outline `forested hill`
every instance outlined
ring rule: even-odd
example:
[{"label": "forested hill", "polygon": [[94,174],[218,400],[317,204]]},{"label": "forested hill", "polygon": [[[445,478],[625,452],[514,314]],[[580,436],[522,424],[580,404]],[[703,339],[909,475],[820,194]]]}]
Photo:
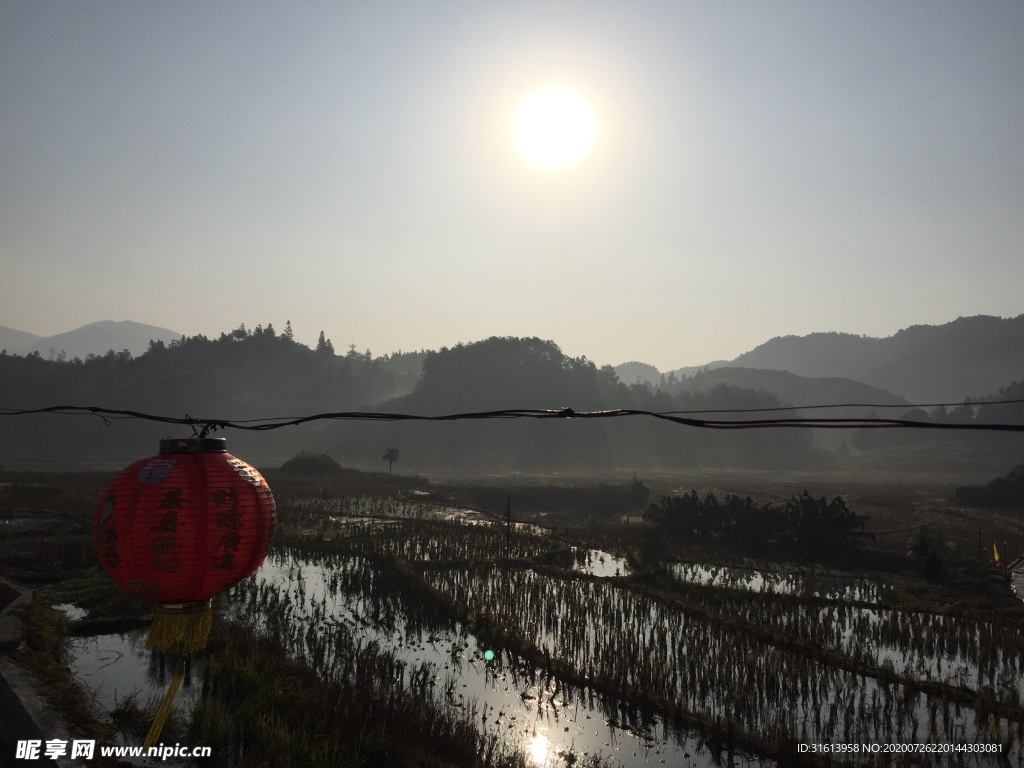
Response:
[{"label": "forested hill", "polygon": [[[907,400],[888,391],[846,378],[836,377],[813,378],[794,374],[787,371],[726,366],[698,372],[677,380],[670,378],[660,387],[669,393],[707,391],[722,384],[774,393],[785,403],[802,406],[848,403],[866,403],[876,405],[908,405]],[[850,411],[842,410],[828,413],[811,410],[807,415],[820,416],[861,416],[866,412],[862,408]]]},{"label": "forested hill", "polygon": [[[350,462],[358,462],[369,444],[400,448],[405,467],[468,467],[498,470],[534,470],[575,468],[705,466],[770,467],[805,466],[811,461],[809,434],[800,430],[768,434],[768,430],[717,432],[676,425],[644,417],[589,420],[506,420],[479,422],[375,424],[347,424],[336,428],[331,452]],[[611,366],[597,367],[590,359],[567,357],[555,343],[534,338],[495,338],[426,354],[419,386],[411,394],[380,405],[380,410],[409,412],[425,415],[505,409],[556,409],[568,406],[578,411],[629,408],[656,411],[773,407],[783,405],[775,395],[722,385],[708,391],[671,394],[620,382]]]},{"label": "forested hill", "polygon": [[[124,353],[73,361],[46,360],[39,356],[0,356],[0,407],[29,408],[63,404],[109,407],[171,415],[239,420],[273,416],[298,416],[327,411],[369,409],[433,414],[511,408],[571,408],[582,410],[628,407],[658,411],[779,406],[777,396],[722,385],[707,392],[669,394],[620,383],[611,367],[599,368],[585,358],[568,358],[553,342],[534,339],[497,338],[429,353],[398,354],[375,359],[353,351],[339,357],[326,339],[314,351],[272,331],[260,328],[255,331],[238,330],[214,340],[199,336],[167,344],[155,343],[138,359]],[[766,431],[717,433],[640,418],[587,421],[507,421],[412,424],[362,423],[321,423],[265,433],[228,432],[229,451],[270,466],[303,449],[332,451],[338,460],[355,466],[378,467],[385,447],[401,450],[400,468],[407,470],[477,468],[495,470],[703,465],[761,467],[807,465],[810,439],[801,431],[771,434]],[[23,416],[0,418],[0,463],[9,466],[113,466],[155,452],[160,437],[188,435],[185,428],[128,420],[112,420],[108,426],[95,417]]]},{"label": "forested hill", "polygon": [[487,340],[426,353],[420,381],[415,391],[403,399],[406,406],[420,412],[447,412],[517,408],[556,408],[570,406],[577,410],[591,410],[608,407],[628,393],[628,389],[621,385],[610,365],[600,369],[585,357],[573,358],[566,356],[554,342],[533,338],[493,337]]},{"label": "forested hill", "polygon": [[730,366],[782,370],[808,377],[845,377],[884,389],[916,402],[957,401],[994,392],[1011,381],[1020,379],[1024,373],[1024,315],[1008,319],[986,316],[964,317],[939,326],[920,325],[907,328],[888,338],[873,338],[840,333],[816,333],[801,337],[793,336],[777,337],[736,358]]},{"label": "forested hill", "polygon": [[[352,351],[344,356],[335,355],[328,341],[314,351],[269,328],[250,331],[242,328],[213,340],[198,336],[169,343],[154,342],[146,353],[136,358],[123,352],[68,361],[47,360],[39,356],[0,355],[0,406],[19,409],[71,404],[153,412],[165,415],[241,419],[355,409],[414,389],[424,352],[399,354],[375,358]],[[134,421],[113,421],[108,428],[94,417],[21,416],[0,418],[0,464],[14,467],[44,460],[102,464],[153,453],[161,436],[182,436],[182,428]],[[314,442],[321,426],[258,434],[230,432],[228,449],[239,448],[258,459],[271,460]]]}]

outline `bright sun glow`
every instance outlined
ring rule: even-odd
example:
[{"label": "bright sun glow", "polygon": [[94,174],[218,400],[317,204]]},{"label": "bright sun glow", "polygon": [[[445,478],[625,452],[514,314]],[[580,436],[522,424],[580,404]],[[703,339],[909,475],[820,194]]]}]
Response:
[{"label": "bright sun glow", "polygon": [[513,128],[513,135],[518,149],[528,161],[542,168],[560,168],[576,162],[591,148],[596,132],[596,124],[593,112],[588,104],[578,92],[569,88],[558,86],[543,89],[532,94],[521,104],[516,113]]},{"label": "bright sun glow", "polygon": [[545,766],[549,757],[549,740],[544,734],[536,734],[530,741],[528,745],[530,761],[537,766]]}]

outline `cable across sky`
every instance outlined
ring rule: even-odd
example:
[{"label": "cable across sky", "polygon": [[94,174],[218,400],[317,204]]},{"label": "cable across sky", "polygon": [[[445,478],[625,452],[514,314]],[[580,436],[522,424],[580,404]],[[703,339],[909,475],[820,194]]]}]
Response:
[{"label": "cable across sky", "polygon": [[[1014,432],[1024,432],[1024,424],[961,422],[935,422],[912,419],[893,419],[873,417],[857,418],[785,418],[725,420],[689,417],[701,413],[716,413],[721,414],[845,407],[898,407],[860,404],[832,404],[828,405],[778,408],[659,412],[637,409],[614,409],[595,411],[577,411],[567,407],[556,409],[508,409],[435,415],[425,415],[363,411],[327,412],[298,417],[273,417],[239,420],[186,416],[178,417],[94,406],[61,405],[32,409],[0,408],[0,416],[61,415],[89,415],[101,418],[109,425],[113,420],[134,419],[188,426],[203,437],[212,431],[231,429],[251,431],[267,431],[317,421],[428,421],[432,422],[498,419],[599,419],[644,416],[696,428],[724,430],[766,428],[864,429],[893,428]],[[975,406],[1020,403],[1024,400],[1008,400],[969,404]],[[905,405],[900,407],[913,408],[921,406]]]}]

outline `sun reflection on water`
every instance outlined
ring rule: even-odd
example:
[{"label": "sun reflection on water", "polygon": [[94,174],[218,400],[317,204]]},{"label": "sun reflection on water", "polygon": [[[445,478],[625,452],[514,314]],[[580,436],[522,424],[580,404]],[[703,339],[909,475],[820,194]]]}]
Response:
[{"label": "sun reflection on water", "polygon": [[550,743],[548,737],[543,734],[535,734],[528,744],[528,752],[531,763],[535,766],[547,766],[550,753]]}]

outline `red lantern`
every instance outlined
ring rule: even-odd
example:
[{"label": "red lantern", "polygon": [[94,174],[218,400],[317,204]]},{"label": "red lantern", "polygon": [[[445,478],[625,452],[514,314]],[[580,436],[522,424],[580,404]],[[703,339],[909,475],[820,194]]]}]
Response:
[{"label": "red lantern", "polygon": [[[147,647],[167,653],[188,654],[205,647],[212,623],[211,597],[255,572],[266,556],[276,519],[276,505],[267,483],[253,467],[227,453],[225,438],[162,439],[159,455],[135,462],[124,470],[107,486],[94,514],[93,539],[101,564],[114,579],[132,591],[154,598],[159,604],[147,641]],[[184,654],[178,660],[177,669],[143,744],[150,748],[159,737],[185,673]]]},{"label": "red lantern", "polygon": [[94,545],[102,565],[117,582],[160,603],[146,646],[167,652],[187,653],[204,648],[210,622],[210,597],[255,572],[266,556],[276,519],[276,506],[268,484],[253,467],[227,453],[224,438],[162,439],[159,455],[135,462],[120,473],[107,487],[95,511],[93,531]]}]

